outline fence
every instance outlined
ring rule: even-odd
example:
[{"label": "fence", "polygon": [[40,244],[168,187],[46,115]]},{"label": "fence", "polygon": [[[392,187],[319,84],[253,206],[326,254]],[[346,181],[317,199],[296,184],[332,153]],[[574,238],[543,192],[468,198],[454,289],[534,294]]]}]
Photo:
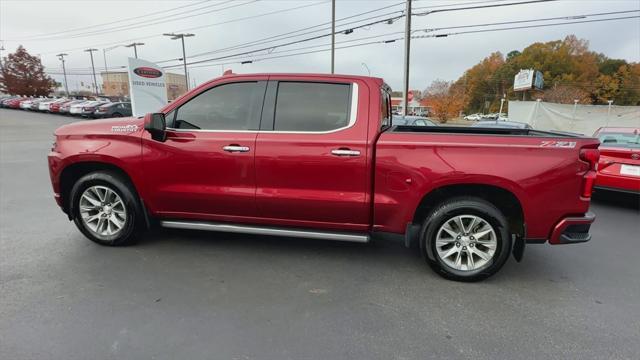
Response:
[{"label": "fence", "polygon": [[579,133],[587,135],[593,134],[598,128],[606,126],[633,127],[640,127],[640,106],[635,106],[581,105],[561,104],[533,101],[509,101],[508,120],[528,123],[534,128],[542,130],[556,130]]}]

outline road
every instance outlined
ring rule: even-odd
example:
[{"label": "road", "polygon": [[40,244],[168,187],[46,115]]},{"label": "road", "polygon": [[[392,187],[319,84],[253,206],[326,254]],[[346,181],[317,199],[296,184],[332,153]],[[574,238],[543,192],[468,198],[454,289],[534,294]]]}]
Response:
[{"label": "road", "polygon": [[470,284],[447,281],[434,274],[417,254],[398,243],[379,241],[367,245],[271,237],[156,230],[135,247],[105,248],[86,240],[65,217],[54,203],[46,162],[54,128],[74,120],[59,116],[0,109],[0,359],[497,359],[637,359],[640,352],[640,218],[637,198],[600,194],[591,207],[597,216],[591,243],[567,246],[529,245],[522,263],[510,260],[500,273],[484,282]]}]

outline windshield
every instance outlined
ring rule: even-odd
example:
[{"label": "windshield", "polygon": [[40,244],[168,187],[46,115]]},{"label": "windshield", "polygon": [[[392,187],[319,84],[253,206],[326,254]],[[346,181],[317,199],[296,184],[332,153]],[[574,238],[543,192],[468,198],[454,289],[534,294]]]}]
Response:
[{"label": "windshield", "polygon": [[599,139],[604,147],[629,148],[640,148],[640,134],[626,133],[604,132],[599,135]]}]

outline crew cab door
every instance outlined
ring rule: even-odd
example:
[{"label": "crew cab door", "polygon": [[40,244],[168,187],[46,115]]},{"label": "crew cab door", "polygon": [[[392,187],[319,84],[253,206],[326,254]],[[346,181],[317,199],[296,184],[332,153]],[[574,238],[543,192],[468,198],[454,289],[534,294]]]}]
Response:
[{"label": "crew cab door", "polygon": [[166,217],[183,218],[197,218],[217,220],[235,220],[239,217],[252,217],[256,215],[255,198],[255,173],[254,164],[255,144],[267,77],[250,80],[222,80],[177,106],[166,114],[167,128],[167,138],[165,142],[152,141],[146,133],[143,139],[144,176],[150,198],[145,200],[156,214]]},{"label": "crew cab door", "polygon": [[311,79],[297,78],[281,78],[275,81],[271,76],[264,105],[261,131],[258,135],[256,145],[256,201],[259,215],[285,225],[333,228],[347,230],[366,230],[369,222],[367,187],[369,176],[367,172],[367,140],[366,87],[350,81],[339,82],[334,79],[329,83]]}]

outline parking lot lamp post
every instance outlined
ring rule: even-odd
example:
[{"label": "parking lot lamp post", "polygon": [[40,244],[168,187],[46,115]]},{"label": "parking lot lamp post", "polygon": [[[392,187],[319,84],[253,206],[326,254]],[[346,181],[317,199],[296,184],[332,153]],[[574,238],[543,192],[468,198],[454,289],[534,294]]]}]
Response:
[{"label": "parking lot lamp post", "polygon": [[608,100],[608,108],[607,115],[606,126],[610,125],[609,124],[610,114],[613,101],[614,100]]},{"label": "parking lot lamp post", "polygon": [[185,78],[186,90],[189,91],[189,81],[188,77],[187,64],[185,47],[184,38],[187,37],[192,37],[196,35],[189,33],[174,34],[176,33],[165,33],[164,36],[169,36],[172,40],[181,39],[182,45],[183,59],[182,57],[183,62]]},{"label": "parking lot lamp post", "polygon": [[503,105],[505,101],[505,100],[504,96],[502,99],[501,97],[501,101],[499,113],[498,117],[500,117],[502,113],[503,109]]},{"label": "parking lot lamp post", "polygon": [[127,47],[133,47],[134,49],[134,55],[137,60],[138,56],[137,51],[137,46],[141,46],[146,44],[139,42],[135,42],[124,46]]},{"label": "parking lot lamp post", "polygon": [[94,63],[93,54],[94,51],[98,51],[98,49],[91,48],[89,49],[84,50],[85,52],[89,52],[90,54],[92,69],[94,83],[94,87],[96,96],[100,95],[99,94],[97,84],[97,80],[96,76]]},{"label": "parking lot lamp post", "polygon": [[65,90],[68,98],[70,96],[68,88],[68,84],[66,72],[64,56],[66,56],[69,54],[63,53],[55,55],[60,59],[62,63],[64,80]]}]

